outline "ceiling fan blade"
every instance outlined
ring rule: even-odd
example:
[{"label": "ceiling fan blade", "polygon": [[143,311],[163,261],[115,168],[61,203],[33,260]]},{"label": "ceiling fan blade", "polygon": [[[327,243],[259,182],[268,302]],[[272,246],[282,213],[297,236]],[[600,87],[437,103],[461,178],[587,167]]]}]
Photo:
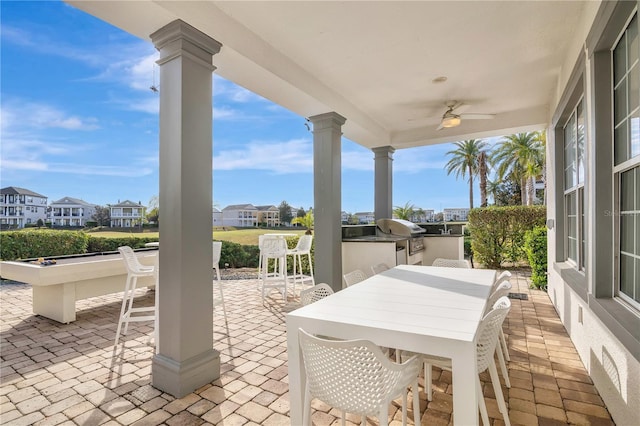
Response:
[{"label": "ceiling fan blade", "polygon": [[495,114],[481,114],[468,113],[464,114],[460,114],[460,118],[463,119],[491,119],[495,118]]},{"label": "ceiling fan blade", "polygon": [[462,101],[455,101],[455,103],[451,104],[450,104],[449,108],[450,106],[451,111],[453,111],[465,105]]}]

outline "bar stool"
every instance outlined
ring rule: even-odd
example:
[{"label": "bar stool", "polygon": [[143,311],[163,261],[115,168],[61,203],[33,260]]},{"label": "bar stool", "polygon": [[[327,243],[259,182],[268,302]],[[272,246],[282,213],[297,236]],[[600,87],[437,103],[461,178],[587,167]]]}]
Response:
[{"label": "bar stool", "polygon": [[[267,290],[280,288],[284,299],[287,300],[287,265],[286,261],[287,253],[287,244],[284,238],[277,237],[273,238],[264,238],[262,243],[260,273],[259,271],[260,280],[262,284],[262,299],[264,300]],[[273,259],[274,270],[271,273],[269,265],[271,259]]]},{"label": "bar stool", "polygon": [[[311,256],[311,251],[313,239],[313,235],[302,235],[298,241],[296,247],[287,251],[287,255],[293,256],[293,274],[291,277],[293,284],[293,292],[295,295],[295,289],[296,281],[299,279],[302,286],[306,281],[310,281],[311,286],[315,285],[313,269],[313,264]],[[305,275],[303,272],[302,261],[302,256],[306,255],[309,263],[309,275]],[[299,270],[297,269],[299,265]]]},{"label": "bar stool", "polygon": [[[118,247],[118,249],[125,263],[128,275],[126,280],[120,316],[118,322],[114,346],[117,346],[123,323],[124,325],[123,335],[127,334],[129,322],[153,321],[155,331],[156,309],[155,305],[151,307],[141,307],[137,308],[133,307],[135,293],[137,286],[137,279],[143,277],[152,277],[157,278],[155,267],[142,265],[131,247],[127,246]],[[146,315],[135,315],[135,314],[149,313]]]}]

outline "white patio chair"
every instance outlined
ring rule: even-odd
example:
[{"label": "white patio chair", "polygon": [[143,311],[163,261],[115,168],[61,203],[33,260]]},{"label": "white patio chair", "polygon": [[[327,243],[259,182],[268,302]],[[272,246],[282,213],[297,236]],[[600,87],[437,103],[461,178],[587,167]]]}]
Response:
[{"label": "white patio chair", "polygon": [[225,322],[227,323],[226,307],[225,306],[222,286],[222,282],[220,277],[219,268],[219,263],[221,255],[222,242],[212,242],[212,256],[213,268],[216,273],[216,279],[213,283],[215,291],[216,289],[218,294],[217,296],[214,291],[213,303],[213,307],[222,306]]},{"label": "white patio chair", "polygon": [[[500,328],[499,336],[500,338],[500,344],[496,350],[501,365],[501,369],[507,386],[509,388],[511,387],[505,360],[510,362],[510,358],[506,341],[502,328]],[[489,297],[485,314],[489,311],[492,306],[502,297],[508,296],[512,286],[509,281],[503,281],[492,293]]]},{"label": "white patio chair", "polygon": [[315,285],[300,292],[300,301],[303,306],[313,303],[326,297],[334,293],[333,289],[326,283],[321,283]]},{"label": "white patio chair", "polygon": [[470,268],[470,265],[468,261],[463,259],[453,259],[437,258],[433,261],[432,266],[442,267],[459,268]]},{"label": "white patio chair", "polygon": [[[510,300],[506,297],[502,297],[494,304],[492,309],[484,316],[480,323],[476,336],[476,358],[478,374],[476,378],[476,384],[479,396],[478,404],[484,426],[490,426],[487,410],[482,391],[482,385],[478,375],[488,369],[491,379],[499,409],[502,414],[506,426],[510,426],[508,412],[502,391],[494,359],[498,338],[498,333],[511,307]],[[433,365],[443,369],[451,370],[451,359],[423,355],[422,359],[425,364],[425,387],[428,402],[432,400],[432,378],[431,371]],[[402,358],[415,354],[404,352]]]},{"label": "white patio chair", "polygon": [[512,275],[510,271],[504,270],[501,274],[497,276],[495,281],[492,287],[492,292],[496,290],[497,288],[502,282],[507,281],[511,278]]},{"label": "white patio chair", "polygon": [[420,359],[415,355],[402,364],[396,363],[387,358],[374,343],[364,340],[329,340],[310,335],[300,328],[298,332],[307,379],[305,390],[303,413],[303,425],[310,425],[311,407],[311,399],[316,398],[342,411],[342,424],[345,425],[345,412],[361,415],[365,424],[365,416],[369,415],[378,417],[380,426],[388,426],[388,407],[392,400],[401,395],[403,400],[402,411],[403,419],[402,424],[406,426],[407,412],[407,387],[412,386],[415,425],[420,423],[420,414],[418,392],[418,376],[421,366]]},{"label": "white patio chair", "polygon": [[146,266],[141,264],[131,247],[127,246],[122,246],[118,248],[127,269],[127,277],[124,290],[121,311],[118,321],[114,345],[117,346],[122,328],[123,323],[124,325],[123,335],[127,334],[129,322],[153,321],[155,330],[155,313],[156,309],[155,305],[151,307],[142,307],[136,308],[133,306],[137,283],[138,278],[145,277],[155,277],[157,282],[156,268],[152,266]]},{"label": "white patio chair", "polygon": [[378,263],[378,264],[371,266],[371,268],[373,275],[386,271],[386,270],[390,269],[388,265],[385,263]]},{"label": "white patio chair", "polygon": [[[293,292],[295,296],[295,289],[296,281],[299,280],[301,285],[305,283],[305,281],[310,281],[311,286],[315,285],[315,282],[313,270],[313,265],[311,255],[311,251],[313,239],[313,235],[302,235],[298,240],[296,247],[287,251],[287,255],[293,256],[293,275],[288,278],[292,279],[293,285]],[[302,263],[301,258],[306,254],[309,265],[309,276],[303,273]]]},{"label": "white patio chair", "polygon": [[344,280],[346,287],[348,287],[355,284],[360,282],[366,279],[367,277],[364,272],[358,269],[355,270],[343,275]]},{"label": "white patio chair", "polygon": [[[285,238],[264,238],[262,243],[261,258],[261,269],[259,275],[261,277],[260,281],[262,285],[262,296],[263,302],[268,290],[280,288],[285,302],[287,299],[287,262],[286,264],[287,246]],[[269,270],[269,262],[272,258],[274,262],[274,269],[271,273]]]}]

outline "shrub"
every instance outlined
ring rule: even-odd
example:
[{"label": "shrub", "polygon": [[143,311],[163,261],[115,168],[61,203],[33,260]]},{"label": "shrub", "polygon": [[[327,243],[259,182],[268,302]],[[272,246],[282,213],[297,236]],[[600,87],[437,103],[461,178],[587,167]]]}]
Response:
[{"label": "shrub", "polygon": [[536,226],[543,226],[546,218],[546,208],[542,206],[517,206],[497,207],[492,207],[472,209],[469,214],[469,229],[471,233],[472,241],[471,246],[475,259],[490,268],[499,268],[504,261],[508,260],[514,262],[525,259],[524,244],[524,235],[526,231],[532,229]]},{"label": "shrub", "polygon": [[526,232],[524,237],[525,249],[532,272],[531,280],[534,287],[546,289],[547,281],[547,229],[543,226],[538,226]]},{"label": "shrub", "polygon": [[5,260],[11,260],[66,255],[82,253],[86,252],[88,241],[88,236],[84,232],[51,230],[43,229],[30,229],[18,231],[9,231],[0,233],[0,259]]},{"label": "shrub", "polygon": [[113,251],[117,251],[118,247],[123,246],[129,246],[133,249],[144,248],[146,243],[151,242],[157,242],[159,238],[145,237],[131,237],[111,238],[99,237],[91,235],[88,239],[88,244],[86,252],[93,253]]},{"label": "shrub", "polygon": [[249,267],[258,267],[259,255],[259,247],[256,245],[243,245],[227,241],[223,241],[221,252],[221,256],[219,264],[221,269],[227,265],[232,268]]}]

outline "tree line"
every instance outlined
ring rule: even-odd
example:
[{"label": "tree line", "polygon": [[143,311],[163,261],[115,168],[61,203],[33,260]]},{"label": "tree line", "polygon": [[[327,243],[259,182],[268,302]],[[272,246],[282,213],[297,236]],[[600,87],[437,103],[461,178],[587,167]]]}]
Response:
[{"label": "tree line", "polygon": [[[481,139],[472,139],[454,143],[456,148],[446,153],[450,158],[446,165],[447,174],[455,173],[456,178],[460,177],[467,178],[469,185],[469,202],[470,208],[474,208],[473,191],[474,177],[478,177],[480,192],[480,206],[485,208],[488,204],[488,196],[492,197],[495,205],[533,205],[535,198],[535,183],[537,179],[541,178],[546,188],[545,151],[547,134],[543,131],[533,132],[519,133],[505,136],[492,147],[485,141]],[[491,171],[495,172],[493,180],[488,178]]]}]

